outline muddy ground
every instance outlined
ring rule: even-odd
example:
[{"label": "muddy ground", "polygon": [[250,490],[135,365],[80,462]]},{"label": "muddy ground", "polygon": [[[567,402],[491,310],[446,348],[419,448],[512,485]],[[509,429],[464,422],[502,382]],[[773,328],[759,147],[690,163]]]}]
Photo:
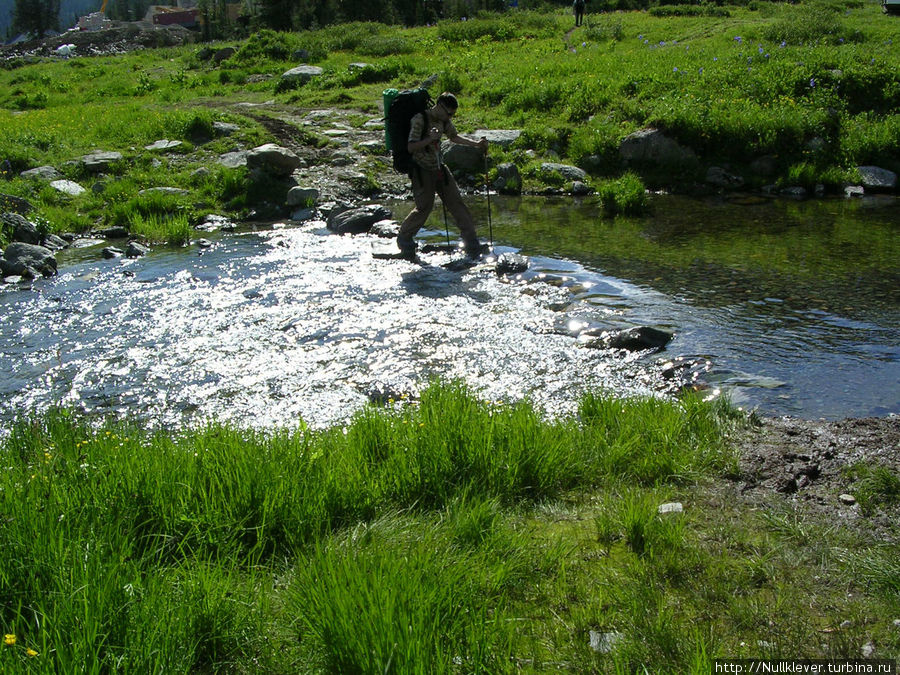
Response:
[{"label": "muddy ground", "polygon": [[[900,514],[900,494],[894,493],[873,503],[864,496],[873,489],[868,470],[853,467],[885,467],[900,484],[900,415],[883,418],[853,418],[836,421],[811,421],[790,417],[760,418],[749,429],[743,429],[734,436],[740,452],[740,470],[729,489],[737,498],[761,506],[782,503],[796,508],[806,514],[858,525],[879,540],[890,540],[900,543],[897,525]],[[880,495],[886,496],[883,486]]]}]

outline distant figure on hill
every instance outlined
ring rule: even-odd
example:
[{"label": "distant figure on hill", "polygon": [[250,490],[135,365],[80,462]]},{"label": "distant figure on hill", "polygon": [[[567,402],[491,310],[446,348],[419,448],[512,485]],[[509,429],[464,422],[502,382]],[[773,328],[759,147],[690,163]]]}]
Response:
[{"label": "distant figure on hill", "polygon": [[584,11],[585,9],[585,0],[574,0],[573,5],[573,10],[575,17],[575,24],[577,28],[582,25]]}]

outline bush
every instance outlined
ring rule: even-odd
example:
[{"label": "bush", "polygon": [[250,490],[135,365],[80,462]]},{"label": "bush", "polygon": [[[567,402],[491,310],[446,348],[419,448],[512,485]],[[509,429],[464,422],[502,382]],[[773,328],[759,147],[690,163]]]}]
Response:
[{"label": "bush", "polygon": [[298,47],[296,38],[291,34],[264,29],[250,36],[242,45],[232,59],[238,63],[255,63],[265,60],[286,61],[290,59],[292,54]]}]

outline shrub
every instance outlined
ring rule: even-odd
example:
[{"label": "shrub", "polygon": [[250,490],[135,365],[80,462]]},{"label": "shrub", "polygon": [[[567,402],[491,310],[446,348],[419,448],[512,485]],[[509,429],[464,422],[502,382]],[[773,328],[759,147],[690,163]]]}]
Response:
[{"label": "shrub", "polygon": [[233,57],[234,61],[238,63],[255,63],[265,60],[287,61],[298,46],[296,38],[291,34],[264,29],[253,34],[246,40]]}]

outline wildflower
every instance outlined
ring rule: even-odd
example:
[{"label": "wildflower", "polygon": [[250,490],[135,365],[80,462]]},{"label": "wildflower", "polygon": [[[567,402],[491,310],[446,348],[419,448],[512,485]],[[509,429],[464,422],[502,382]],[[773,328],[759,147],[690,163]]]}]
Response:
[{"label": "wildflower", "polygon": [[718,61],[718,57],[713,57],[713,61],[716,62]]},{"label": "wildflower", "polygon": [[815,88],[816,84],[815,79],[813,78],[811,78],[809,82],[809,87],[811,88]]},{"label": "wildflower", "polygon": [[673,70],[673,72],[678,73],[676,72],[680,72],[679,71],[678,67],[674,67]]},{"label": "wildflower", "polygon": [[705,68],[701,67],[699,69],[699,74],[702,75],[704,71],[704,69]]},{"label": "wildflower", "polygon": [[643,40],[644,35],[643,37],[642,33],[640,36],[639,34],[637,39],[642,40]]},{"label": "wildflower", "polygon": [[26,649],[26,655],[29,657],[34,657],[38,655],[38,652],[31,648]]},{"label": "wildflower", "polygon": [[758,52],[761,54],[764,53],[764,49],[761,44],[758,48]]},{"label": "wildflower", "polygon": [[659,46],[666,46],[666,42],[664,41],[660,41],[659,44]]},{"label": "wildflower", "polygon": [[4,634],[4,644],[8,646],[14,646],[16,643],[16,634]]},{"label": "wildflower", "polygon": [[786,41],[783,40],[780,44],[779,46],[782,48],[784,48],[786,45]]},{"label": "wildflower", "polygon": [[742,38],[739,36],[735,36],[734,39],[734,41],[740,44],[741,42],[742,44]]}]

